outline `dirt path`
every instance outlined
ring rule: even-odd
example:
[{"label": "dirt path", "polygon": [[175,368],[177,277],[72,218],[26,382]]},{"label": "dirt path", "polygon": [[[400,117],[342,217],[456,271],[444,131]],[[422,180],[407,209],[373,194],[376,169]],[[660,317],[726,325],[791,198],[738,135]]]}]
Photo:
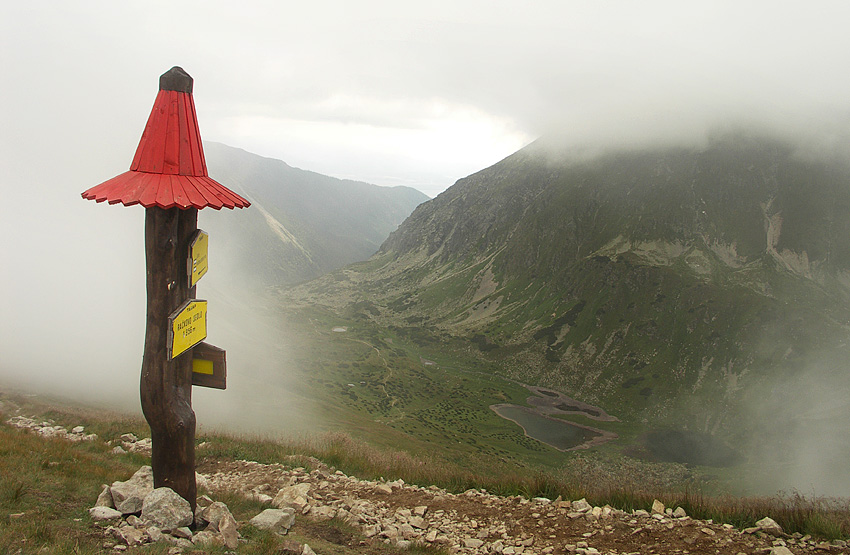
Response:
[{"label": "dirt path", "polygon": [[582,500],[574,501],[499,497],[477,489],[454,495],[434,486],[425,488],[394,482],[360,480],[330,469],[316,460],[314,471],[243,461],[221,463],[206,460],[198,470],[206,476],[210,490],[229,490],[260,498],[283,497],[282,492],[297,484],[309,484],[309,490],[297,505],[304,519],[338,518],[359,527],[368,542],[384,542],[404,547],[414,543],[429,544],[446,548],[453,553],[485,555],[635,554],[739,554],[778,555],[814,553],[850,553],[848,546],[842,542],[831,544],[817,542],[808,537],[776,535],[754,530],[744,533],[730,526],[692,519],[680,512],[665,511],[649,514],[644,511],[628,513],[607,507],[592,507]]}]

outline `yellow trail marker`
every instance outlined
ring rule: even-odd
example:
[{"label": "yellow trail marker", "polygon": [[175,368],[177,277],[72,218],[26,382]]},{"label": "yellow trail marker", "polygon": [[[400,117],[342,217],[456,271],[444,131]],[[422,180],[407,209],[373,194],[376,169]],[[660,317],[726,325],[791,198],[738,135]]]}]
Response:
[{"label": "yellow trail marker", "polygon": [[198,282],[206,273],[208,269],[208,243],[209,235],[202,230],[198,230],[190,245],[190,254],[188,262],[189,288],[194,287]]},{"label": "yellow trail marker", "polygon": [[207,301],[201,300],[189,300],[169,316],[167,349],[169,360],[178,356],[205,339],[207,335]]}]

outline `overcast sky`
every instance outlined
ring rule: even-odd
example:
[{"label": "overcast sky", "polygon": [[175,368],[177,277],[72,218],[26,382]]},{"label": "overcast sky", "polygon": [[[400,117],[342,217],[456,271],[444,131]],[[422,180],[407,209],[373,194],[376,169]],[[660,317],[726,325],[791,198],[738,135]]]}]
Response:
[{"label": "overcast sky", "polygon": [[195,96],[202,136],[323,173],[388,185],[412,185],[433,196],[459,178],[492,164],[553,128],[580,141],[629,141],[649,137],[692,136],[717,123],[752,120],[790,127],[830,127],[850,114],[850,3],[843,1],[538,1],[460,0],[419,2],[387,1],[236,2],[235,1],[145,2],[86,1],[4,2],[0,19],[3,92],[2,156],[27,161],[69,158],[92,184],[127,169],[155,96],[159,74],[178,64],[195,77]]},{"label": "overcast sky", "polygon": [[[622,144],[653,139],[695,140],[713,125],[760,123],[785,131],[846,138],[850,104],[850,2],[716,1],[445,1],[412,2],[400,1],[284,1],[0,1],[0,354],[0,385],[16,380],[37,382],[83,396],[113,389],[135,404],[144,329],[143,209],[98,204],[80,199],[81,192],[128,169],[156,95],[159,75],[178,64],[195,78],[194,96],[202,136],[321,173],[386,185],[411,185],[433,197],[459,179],[494,163],[542,135],[561,133],[576,145]],[[213,263],[198,295],[211,297],[210,341],[216,345],[222,335],[213,285],[225,273]],[[238,362],[248,348],[225,333],[220,345]],[[217,214],[206,209],[200,216],[200,225]],[[199,403],[211,393],[197,392]],[[209,246],[214,259],[217,238]]]}]

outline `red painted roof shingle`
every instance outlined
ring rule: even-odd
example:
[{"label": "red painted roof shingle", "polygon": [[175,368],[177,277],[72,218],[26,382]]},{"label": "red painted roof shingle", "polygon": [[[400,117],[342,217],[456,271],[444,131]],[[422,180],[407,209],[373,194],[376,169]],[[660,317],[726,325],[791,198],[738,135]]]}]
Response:
[{"label": "red painted roof shingle", "polygon": [[209,177],[207,171],[192,94],[192,79],[181,69],[176,67],[160,77],[160,88],[129,171],[115,177],[82,193],[84,199],[128,206],[139,204],[145,207],[176,208],[242,208],[250,206],[250,202]]}]

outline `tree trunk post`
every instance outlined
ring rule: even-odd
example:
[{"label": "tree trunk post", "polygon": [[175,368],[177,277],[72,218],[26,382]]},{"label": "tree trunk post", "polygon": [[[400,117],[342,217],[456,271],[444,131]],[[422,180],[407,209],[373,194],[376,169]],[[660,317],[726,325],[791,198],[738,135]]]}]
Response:
[{"label": "tree trunk post", "polygon": [[192,349],[170,360],[167,347],[169,315],[187,300],[195,298],[195,287],[190,288],[187,272],[187,260],[191,238],[197,227],[197,208],[186,209],[146,207],[145,230],[147,309],[146,331],[140,386],[142,410],[151,429],[154,487],[169,487],[190,503],[193,512],[196,506],[195,457],[194,447],[196,420],[191,404],[192,384]]}]

